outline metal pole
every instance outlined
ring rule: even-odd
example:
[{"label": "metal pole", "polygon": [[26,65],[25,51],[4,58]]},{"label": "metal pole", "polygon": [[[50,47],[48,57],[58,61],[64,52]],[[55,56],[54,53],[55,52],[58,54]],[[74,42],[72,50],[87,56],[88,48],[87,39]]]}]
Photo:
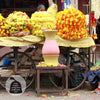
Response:
[{"label": "metal pole", "polygon": [[89,0],[89,35],[91,35],[91,0]]},{"label": "metal pole", "polygon": [[[89,35],[91,35],[91,0],[89,0]],[[89,54],[88,61],[88,66],[90,70],[90,46],[88,49],[88,56]]]}]

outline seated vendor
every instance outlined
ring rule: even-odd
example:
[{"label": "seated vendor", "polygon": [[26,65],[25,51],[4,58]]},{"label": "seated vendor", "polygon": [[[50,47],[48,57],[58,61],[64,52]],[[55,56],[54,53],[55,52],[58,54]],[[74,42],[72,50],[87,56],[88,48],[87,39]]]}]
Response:
[{"label": "seated vendor", "polygon": [[[52,15],[52,17],[56,17],[57,11],[57,5],[55,4],[53,0],[48,0],[49,6],[49,8],[47,10],[48,13]],[[38,5],[37,10],[37,12],[41,11],[45,11],[45,6],[43,4],[39,4],[41,5]]]},{"label": "seated vendor", "polygon": [[39,4],[41,5],[38,5],[37,10],[38,11],[45,11],[45,6],[43,4]]}]

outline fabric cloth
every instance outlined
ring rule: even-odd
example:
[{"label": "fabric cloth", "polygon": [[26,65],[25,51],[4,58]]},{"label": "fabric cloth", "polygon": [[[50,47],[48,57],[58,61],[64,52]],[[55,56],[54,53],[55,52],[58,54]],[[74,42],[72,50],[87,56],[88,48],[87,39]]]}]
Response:
[{"label": "fabric cloth", "polygon": [[87,78],[89,82],[94,84],[100,82],[100,71],[88,71]]},{"label": "fabric cloth", "polygon": [[[28,36],[16,37],[0,37],[0,46],[6,46],[10,47],[14,46],[18,47],[16,46],[26,46],[36,44],[34,43],[42,44],[45,42],[43,41],[42,41],[40,37],[35,36],[31,35],[26,35]],[[89,47],[95,46],[95,44],[94,40],[90,37],[85,37],[78,40],[69,40],[63,39],[59,36],[57,34],[55,38],[59,46],[70,47],[84,48]]]},{"label": "fabric cloth", "polygon": [[11,59],[15,57],[8,57],[3,60],[3,64],[1,65],[0,66],[12,65],[11,64],[10,58]]},{"label": "fabric cloth", "polygon": [[58,8],[56,4],[52,4],[47,10],[47,14],[48,12],[52,17],[56,18],[56,13],[57,15]]}]

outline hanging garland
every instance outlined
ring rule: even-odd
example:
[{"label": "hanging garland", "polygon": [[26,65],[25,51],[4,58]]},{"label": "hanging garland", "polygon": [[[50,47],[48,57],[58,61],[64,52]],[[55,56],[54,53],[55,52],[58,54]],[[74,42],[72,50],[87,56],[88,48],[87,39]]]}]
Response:
[{"label": "hanging garland", "polygon": [[[97,39],[98,38],[96,33],[96,29],[97,19],[95,17],[95,12],[93,10],[91,13],[91,22],[92,30],[92,34],[89,35],[94,39]],[[89,34],[89,22],[86,26],[87,31]]]}]

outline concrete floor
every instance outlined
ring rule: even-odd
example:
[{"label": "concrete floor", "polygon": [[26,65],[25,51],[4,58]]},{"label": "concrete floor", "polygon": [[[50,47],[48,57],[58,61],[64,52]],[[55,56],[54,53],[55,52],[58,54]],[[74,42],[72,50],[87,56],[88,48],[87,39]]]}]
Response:
[{"label": "concrete floor", "polygon": [[70,91],[69,92],[68,96],[61,96],[57,94],[59,93],[52,93],[52,94],[50,93],[46,94],[48,93],[44,93],[48,96],[46,98],[40,97],[42,96],[38,97],[37,96],[34,90],[32,89],[27,89],[22,95],[18,96],[13,96],[9,94],[7,93],[9,92],[5,92],[7,91],[3,89],[1,90],[0,91],[0,100],[100,100],[100,94],[94,93],[90,93],[90,91],[88,90],[84,90]]}]

